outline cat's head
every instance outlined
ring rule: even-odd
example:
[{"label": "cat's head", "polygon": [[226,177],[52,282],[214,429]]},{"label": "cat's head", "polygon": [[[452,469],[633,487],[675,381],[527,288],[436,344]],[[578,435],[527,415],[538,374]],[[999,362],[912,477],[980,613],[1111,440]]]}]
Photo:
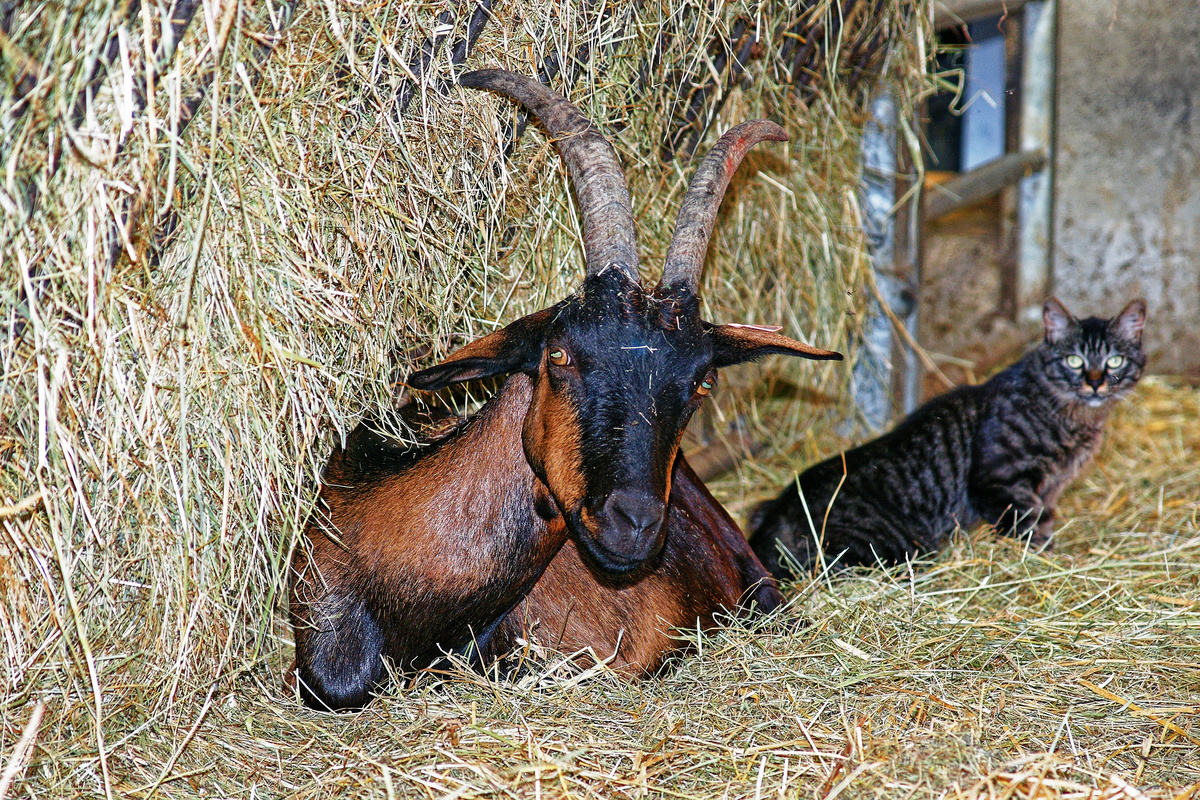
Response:
[{"label": "cat's head", "polygon": [[1110,319],[1092,317],[1077,321],[1057,298],[1050,297],[1045,303],[1043,313],[1045,340],[1040,349],[1047,376],[1060,400],[1066,403],[1098,408],[1127,394],[1141,377],[1146,359],[1140,343],[1146,316],[1145,302],[1139,299],[1131,301],[1117,316]]}]

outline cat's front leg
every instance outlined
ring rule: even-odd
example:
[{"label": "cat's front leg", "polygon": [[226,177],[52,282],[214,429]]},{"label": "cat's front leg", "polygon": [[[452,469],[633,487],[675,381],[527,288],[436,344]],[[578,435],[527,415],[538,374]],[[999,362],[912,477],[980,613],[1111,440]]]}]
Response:
[{"label": "cat's front leg", "polygon": [[1053,522],[1056,515],[1052,509],[1045,508],[1042,513],[1037,525],[1030,534],[1030,540],[1033,545],[1040,546],[1047,545],[1050,541],[1053,535],[1054,529]]},{"label": "cat's front leg", "polygon": [[1009,484],[984,484],[973,487],[972,503],[983,521],[993,525],[997,531],[1003,534],[1028,539],[1035,545],[1045,545],[1053,534],[1053,510],[1045,505],[1039,495],[1030,487],[1021,482]]}]

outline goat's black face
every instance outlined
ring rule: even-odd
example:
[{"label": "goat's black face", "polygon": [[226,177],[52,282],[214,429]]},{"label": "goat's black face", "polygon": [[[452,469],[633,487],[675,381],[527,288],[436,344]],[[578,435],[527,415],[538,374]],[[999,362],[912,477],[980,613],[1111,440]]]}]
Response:
[{"label": "goat's black face", "polygon": [[505,372],[526,372],[534,386],[521,434],[530,467],[554,499],[570,533],[597,568],[614,575],[635,570],[662,549],[671,471],[685,425],[716,383],[718,368],[777,352],[814,358],[841,358],[838,354],[811,348],[767,329],[737,325],[713,326],[700,320],[698,299],[689,292],[648,292],[615,268],[587,278],[577,292],[555,306],[522,319],[463,348],[445,363],[413,375],[408,382],[418,388],[434,388],[457,381]]},{"label": "goat's black face", "polygon": [[715,382],[711,341],[702,328],[695,298],[670,298],[647,293],[617,270],[608,270],[586,280],[580,290],[562,305],[547,327],[542,357],[534,372],[534,394],[523,432],[525,451],[534,472],[549,488],[573,536],[597,567],[613,574],[635,569],[662,549],[670,473],[684,427]]}]

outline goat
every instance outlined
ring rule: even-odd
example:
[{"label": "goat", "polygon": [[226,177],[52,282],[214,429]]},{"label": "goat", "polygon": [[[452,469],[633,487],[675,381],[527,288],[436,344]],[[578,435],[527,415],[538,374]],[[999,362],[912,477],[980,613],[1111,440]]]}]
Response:
[{"label": "goat", "polygon": [[[316,511],[292,560],[290,615],[296,642],[295,676],[302,699],[314,708],[349,709],[363,707],[387,676],[386,658],[402,673],[425,668],[449,652],[494,653],[491,639],[570,538],[587,568],[603,576],[635,578],[661,555],[665,542],[681,528],[669,506],[680,438],[687,422],[716,384],[717,369],[775,353],[818,359],[840,359],[840,354],[807,345],[760,326],[714,325],[699,318],[698,279],[717,210],[729,180],[748,148],[763,140],[786,141],[786,132],[767,120],[744,123],[727,132],[699,166],[682,203],[661,281],[649,291],[639,283],[637,243],[629,194],[613,148],[573,105],[537,82],[502,70],[483,70],[462,75],[461,85],[498,91],[522,103],[544,124],[565,163],[576,190],[587,269],[581,286],[565,299],[466,345],[440,364],[411,374],[407,385],[424,391],[491,376],[509,376],[478,412],[443,438],[416,448],[396,448],[365,425],[355,429],[326,465]],[[696,512],[694,529],[709,537],[710,514]],[[760,564],[751,577],[766,580]]]},{"label": "goat", "polygon": [[[590,567],[575,544],[568,539],[530,591],[496,627],[481,648],[476,640],[468,645],[470,660],[481,667],[497,663],[506,671],[523,665],[516,656],[523,641],[536,641],[560,652],[581,653],[580,666],[587,666],[588,651],[605,659],[609,667],[631,679],[655,673],[681,645],[675,630],[682,627],[707,629],[718,623],[718,615],[737,616],[771,612],[783,602],[776,584],[750,547],[740,529],[679,452],[674,463],[665,524],[668,531],[661,554],[630,574],[615,577]],[[410,402],[397,411],[398,422],[424,447],[453,432],[467,420],[436,408],[421,408]],[[397,425],[382,421],[363,423],[351,437],[346,450],[360,452],[369,447],[401,456],[410,446],[371,431]],[[560,517],[550,523],[562,527]]]}]

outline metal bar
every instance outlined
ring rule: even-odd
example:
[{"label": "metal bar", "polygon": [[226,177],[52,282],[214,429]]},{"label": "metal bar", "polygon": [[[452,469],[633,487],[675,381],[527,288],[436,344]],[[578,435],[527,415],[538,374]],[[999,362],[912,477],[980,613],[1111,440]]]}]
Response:
[{"label": "metal bar", "polygon": [[[896,399],[901,413],[907,414],[915,410],[922,400],[923,367],[915,347],[919,334],[920,294],[924,192],[920,188],[923,181],[923,172],[913,160],[921,155],[903,144],[908,137],[900,137],[897,146],[897,196],[910,198],[896,208],[895,230],[896,234],[894,274],[900,285],[901,308],[892,308],[898,314],[908,311],[903,316],[904,334],[893,338],[893,349],[899,373],[895,382]],[[922,111],[917,110],[916,119],[921,119]]]},{"label": "metal bar", "polygon": [[873,432],[881,430],[891,417],[893,409],[893,371],[891,322],[879,302],[895,309],[902,306],[901,285],[894,272],[895,250],[895,221],[891,211],[895,203],[897,111],[893,97],[885,92],[872,101],[869,118],[863,130],[863,172],[861,184],[864,233],[868,242],[878,298],[868,295],[865,304],[861,346],[852,372],[851,392],[862,418]]},{"label": "metal bar", "polygon": [[1045,170],[1021,179],[1019,203],[1019,245],[1016,296],[1016,307],[1020,318],[1039,319],[1041,303],[1049,290],[1052,276],[1053,151],[1056,45],[1056,0],[1044,0],[1044,2],[1028,2],[1025,7],[1026,54],[1023,72],[1023,105],[1021,143],[1023,150],[1043,150],[1047,155]]}]

